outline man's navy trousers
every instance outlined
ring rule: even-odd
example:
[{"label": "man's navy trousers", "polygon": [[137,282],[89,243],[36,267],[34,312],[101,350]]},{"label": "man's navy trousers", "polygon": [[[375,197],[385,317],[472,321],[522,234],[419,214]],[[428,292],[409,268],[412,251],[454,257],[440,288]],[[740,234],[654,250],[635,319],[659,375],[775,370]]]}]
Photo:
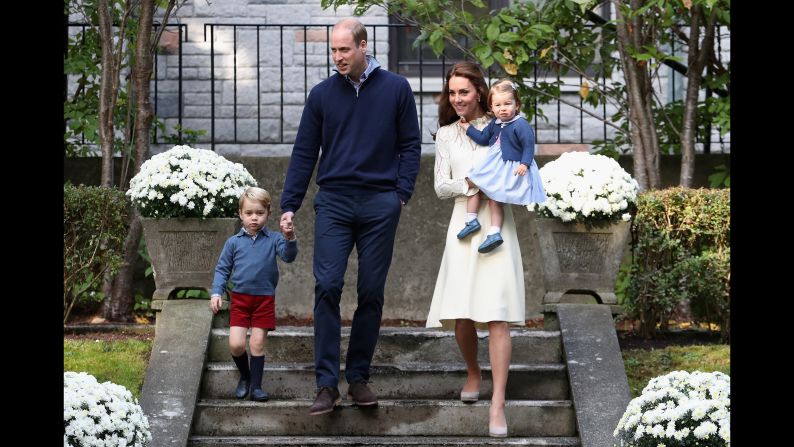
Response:
[{"label": "man's navy trousers", "polygon": [[313,271],[316,283],[315,288],[314,323],[315,363],[317,386],[337,387],[339,381],[341,328],[340,302],[348,259],[354,245],[358,254],[357,307],[353,318],[347,356],[345,377],[348,383],[369,379],[369,370],[379,334],[384,298],[385,283],[392,258],[394,241],[402,206],[396,191],[376,192],[361,192],[346,194],[321,189],[314,198],[314,207],[316,215]]}]

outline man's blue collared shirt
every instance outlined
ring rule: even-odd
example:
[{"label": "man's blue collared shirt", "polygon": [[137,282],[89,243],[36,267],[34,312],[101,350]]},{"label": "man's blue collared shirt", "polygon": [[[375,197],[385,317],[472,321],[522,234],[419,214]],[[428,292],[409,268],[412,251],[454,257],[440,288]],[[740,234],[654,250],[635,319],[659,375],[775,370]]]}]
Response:
[{"label": "man's blue collared shirt", "polygon": [[233,292],[254,295],[275,295],[275,290],[278,282],[279,274],[276,256],[289,263],[295,259],[298,251],[296,238],[291,241],[286,240],[283,235],[277,232],[270,231],[263,227],[253,239],[242,229],[226,241],[217,263],[212,288],[212,293],[221,295],[226,289],[227,281],[231,279]]},{"label": "man's blue collared shirt", "polygon": [[[380,67],[379,62],[371,56],[367,54],[366,58],[367,62],[367,66],[363,73],[362,73],[358,82],[354,82],[352,78],[351,79],[349,75],[345,75],[345,79],[347,79],[355,89],[358,94],[361,85],[376,68]],[[338,73],[337,69],[333,70]]]}]

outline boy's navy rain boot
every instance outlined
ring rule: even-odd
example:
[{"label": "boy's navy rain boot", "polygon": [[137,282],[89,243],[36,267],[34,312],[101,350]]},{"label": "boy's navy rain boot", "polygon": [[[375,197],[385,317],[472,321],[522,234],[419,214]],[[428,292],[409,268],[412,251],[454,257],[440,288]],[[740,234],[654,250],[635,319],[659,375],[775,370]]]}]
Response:
[{"label": "boy's navy rain boot", "polygon": [[233,354],[232,357],[240,373],[240,377],[235,392],[235,396],[239,399],[244,399],[248,394],[250,386],[250,375],[249,362],[247,352],[245,352],[236,358]]},{"label": "boy's navy rain boot", "polygon": [[252,354],[250,362],[251,378],[250,400],[263,402],[268,400],[269,396],[261,387],[261,382],[263,374],[265,356],[253,356]]}]

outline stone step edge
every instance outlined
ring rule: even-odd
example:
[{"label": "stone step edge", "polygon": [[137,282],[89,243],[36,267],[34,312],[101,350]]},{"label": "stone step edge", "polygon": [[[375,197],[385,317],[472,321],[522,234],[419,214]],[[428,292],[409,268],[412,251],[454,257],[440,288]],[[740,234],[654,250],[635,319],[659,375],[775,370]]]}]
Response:
[{"label": "stone step edge", "polygon": [[[281,400],[275,399],[264,402],[257,402],[248,400],[226,399],[199,399],[195,407],[229,407],[240,408],[272,407],[285,409],[290,408],[308,408],[313,403],[313,399],[293,399]],[[490,401],[479,401],[471,403],[465,403],[458,400],[444,399],[380,399],[377,407],[388,407],[392,408],[426,406],[437,406],[470,408],[474,406],[490,406]],[[573,407],[572,400],[531,400],[507,399],[505,403],[506,407]],[[351,401],[345,400],[342,394],[343,402],[336,407],[356,407]]]},{"label": "stone step edge", "polygon": [[[466,372],[465,364],[434,363],[418,362],[416,363],[388,364],[372,364],[371,368],[374,372],[383,373],[389,373],[384,370],[394,370],[398,372]],[[535,364],[509,364],[509,372],[527,372],[566,371],[566,365],[562,363],[539,363]],[[277,372],[282,371],[286,372],[298,370],[314,371],[314,363],[291,363],[275,362],[271,363],[265,362],[264,371]],[[205,371],[223,371],[238,370],[234,362],[227,362],[209,361],[205,366]],[[485,364],[480,367],[482,371],[491,371],[490,364]],[[344,371],[346,365],[340,364],[340,371]]]},{"label": "stone step edge", "polygon": [[[432,338],[454,338],[454,331],[431,328],[406,328],[384,327],[380,329],[380,337],[386,336],[403,335]],[[291,326],[283,326],[273,331],[269,331],[267,337],[269,338],[273,337],[314,336],[313,327]],[[560,331],[553,331],[538,329],[510,329],[511,337],[556,338],[560,337]],[[229,328],[212,328],[211,332],[213,336],[229,336]],[[487,330],[477,330],[478,338],[487,338],[489,334]],[[350,327],[343,327],[340,334],[344,337],[350,335]]]},{"label": "stone step edge", "polygon": [[201,436],[196,435],[188,437],[188,442],[216,442],[220,444],[275,445],[481,445],[485,444],[496,445],[541,445],[553,447],[579,447],[581,443],[579,437],[511,437],[498,439],[487,437],[463,436],[358,436],[331,436],[327,437],[317,436]]}]

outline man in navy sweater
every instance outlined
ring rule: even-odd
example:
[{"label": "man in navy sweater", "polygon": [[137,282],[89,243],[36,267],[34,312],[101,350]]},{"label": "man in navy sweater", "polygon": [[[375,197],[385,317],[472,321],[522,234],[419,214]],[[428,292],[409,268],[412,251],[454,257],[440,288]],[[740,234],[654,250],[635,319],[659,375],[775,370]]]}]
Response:
[{"label": "man in navy sweater", "polygon": [[413,93],[406,79],[382,69],[377,61],[367,54],[367,31],[357,19],[344,19],[334,26],[331,36],[331,54],[337,73],[313,87],[306,101],[292,153],[281,198],[282,222],[289,228],[305,196],[315,165],[319,162],[316,180],[319,190],[314,200],[316,216],[313,272],[316,280],[314,314],[315,363],[317,396],[308,413],[315,415],[331,412],[341,399],[338,389],[340,362],[341,325],[340,304],[344,276],[349,256],[355,244],[358,253],[357,307],[353,318],[347,355],[345,377],[348,384],[348,397],[359,406],[377,405],[377,398],[368,386],[370,365],[379,335],[386,279],[392,256],[395,235],[401,211],[412,195],[420,161],[420,135]]}]

